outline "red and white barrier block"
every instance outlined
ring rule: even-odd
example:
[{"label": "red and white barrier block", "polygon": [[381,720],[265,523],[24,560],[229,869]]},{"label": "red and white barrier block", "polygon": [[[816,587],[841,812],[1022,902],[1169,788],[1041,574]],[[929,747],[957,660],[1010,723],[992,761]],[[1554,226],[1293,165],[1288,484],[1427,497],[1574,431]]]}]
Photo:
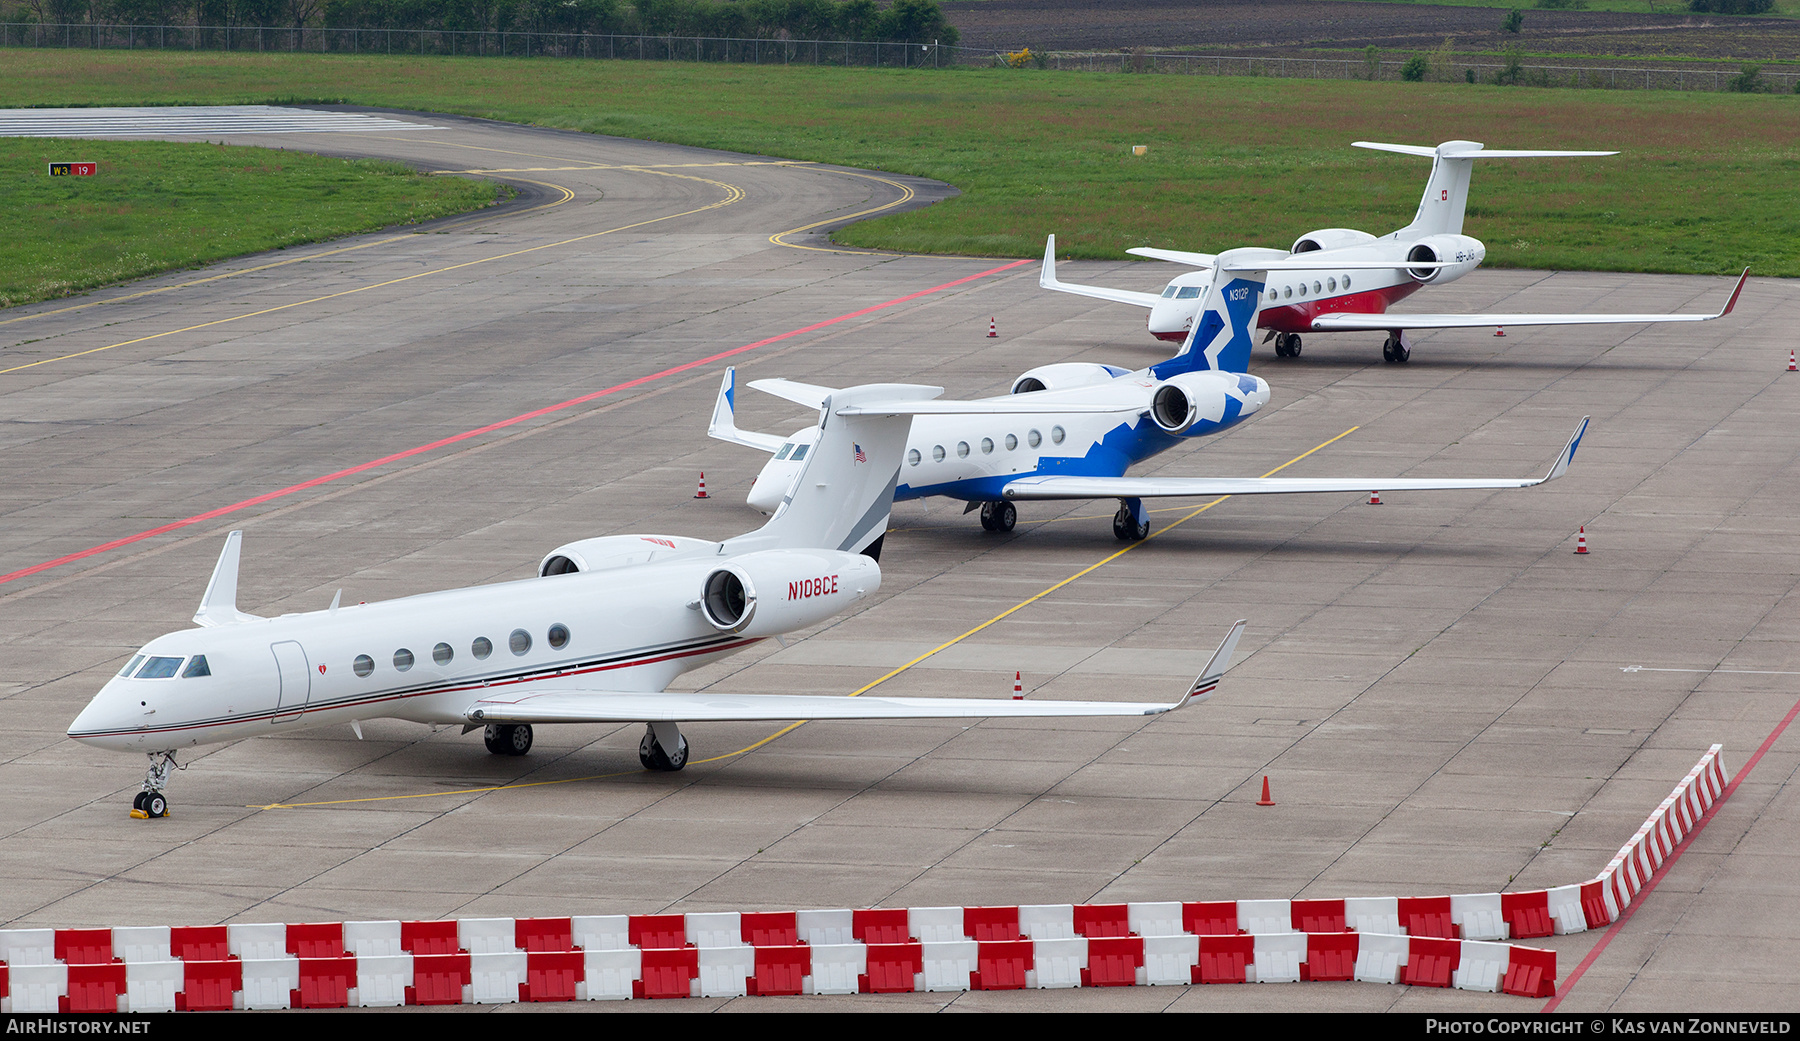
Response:
[{"label": "red and white barrier block", "polygon": [[1358,980],[1545,997],[1555,992],[1556,953],[1501,941],[1583,931],[1613,922],[1723,793],[1727,778],[1715,744],[1594,880],[1547,890],[1441,896],[883,909],[324,923],[240,923],[226,926],[0,930],[0,1013],[129,1012],[493,1003]]}]

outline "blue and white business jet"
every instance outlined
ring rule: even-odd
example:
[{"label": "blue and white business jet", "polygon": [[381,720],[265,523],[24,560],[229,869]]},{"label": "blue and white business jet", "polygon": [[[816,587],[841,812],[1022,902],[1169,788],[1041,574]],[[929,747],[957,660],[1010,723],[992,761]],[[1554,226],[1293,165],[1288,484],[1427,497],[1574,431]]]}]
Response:
[{"label": "blue and white business jet", "polygon": [[[1219,432],[1240,422],[1270,401],[1269,384],[1245,372],[1269,274],[1300,267],[1278,250],[1238,249],[1217,255],[1202,297],[1202,313],[1177,356],[1139,371],[1095,363],[1061,363],[1034,368],[1015,379],[1009,396],[964,403],[993,407],[991,414],[921,413],[914,422],[894,493],[897,500],[942,496],[967,501],[966,512],[979,508],[984,529],[1010,531],[1016,522],[1015,501],[1117,498],[1114,535],[1126,541],[1145,539],[1150,528],[1144,498],[1250,494],[1527,488],[1560,477],[1570,464],[1588,422],[1585,416],[1547,474],[1541,478],[1455,479],[1383,477],[1331,478],[1150,478],[1124,476],[1128,467],[1191,438]],[[735,423],[735,371],[726,370],[708,432],[712,437],[772,453],[746,500],[756,509],[772,514],[797,490],[797,480],[814,448],[818,432],[809,426],[786,438],[739,429]],[[831,390],[784,380],[759,380],[749,386],[810,407],[819,406]],[[1387,267],[1386,262],[1344,262],[1353,269]]]},{"label": "blue and white business jet", "polygon": [[[1428,285],[1444,285],[1475,270],[1485,257],[1485,244],[1462,232],[1473,164],[1477,158],[1584,157],[1611,156],[1613,151],[1489,150],[1479,142],[1457,140],[1430,147],[1357,141],[1353,146],[1433,159],[1433,165],[1413,222],[1382,237],[1347,228],[1322,228],[1302,235],[1285,254],[1275,250],[1271,255],[1304,261],[1273,271],[1258,322],[1280,357],[1298,357],[1302,332],[1387,331],[1383,360],[1404,363],[1411,358],[1410,330],[1482,327],[1711,321],[1731,312],[1747,278],[1747,268],[1724,307],[1716,313],[1646,314],[1560,314],[1538,313],[1410,314],[1389,312],[1390,307]],[[1161,340],[1184,341],[1201,309],[1201,298],[1218,255],[1151,248],[1132,248],[1127,253],[1199,268],[1174,277],[1160,294],[1062,282],[1057,278],[1054,259],[1055,237],[1049,236],[1040,281],[1042,288],[1147,308],[1149,332]],[[1375,265],[1349,263],[1372,260],[1385,262]]]},{"label": "blue and white business jet", "polygon": [[1245,622],[1238,621],[1192,686],[1170,702],[1078,701],[685,693],[664,690],[680,675],[759,641],[820,623],[875,592],[882,581],[878,558],[914,413],[1007,411],[1017,403],[933,402],[941,387],[876,385],[826,391],[795,490],[762,528],[721,542],[675,536],[617,535],[566,543],[542,558],[538,577],[350,606],[264,619],[236,607],[241,533],[230,533],[191,627],[144,644],[71,723],[69,737],[99,748],[150,755],[151,764],[132,816],[164,817],[176,752],[197,745],[344,724],[361,737],[360,721],[382,717],[484,730],[488,751],[507,756],[529,752],[534,724],[645,722],[639,760],[650,770],[680,770],[689,757],[681,722],[1155,715],[1206,699],[1227,667]]}]

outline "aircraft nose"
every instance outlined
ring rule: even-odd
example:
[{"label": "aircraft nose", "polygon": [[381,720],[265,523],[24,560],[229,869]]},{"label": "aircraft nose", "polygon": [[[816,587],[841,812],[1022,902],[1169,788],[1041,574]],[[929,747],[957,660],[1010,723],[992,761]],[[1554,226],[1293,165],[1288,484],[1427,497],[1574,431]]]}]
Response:
[{"label": "aircraft nose", "polygon": [[67,736],[83,743],[107,748],[120,749],[129,747],[130,733],[142,720],[144,708],[126,697],[128,693],[116,690],[116,680],[102,689],[77,716],[67,729]]}]

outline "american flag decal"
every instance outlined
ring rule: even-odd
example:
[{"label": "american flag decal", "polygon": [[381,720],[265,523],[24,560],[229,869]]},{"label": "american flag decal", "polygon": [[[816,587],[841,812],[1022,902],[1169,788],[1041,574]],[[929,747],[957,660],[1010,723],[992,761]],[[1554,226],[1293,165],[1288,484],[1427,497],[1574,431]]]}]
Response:
[{"label": "american flag decal", "polygon": [[867,459],[866,454],[859,444],[854,444],[854,462],[859,463],[866,463]]}]

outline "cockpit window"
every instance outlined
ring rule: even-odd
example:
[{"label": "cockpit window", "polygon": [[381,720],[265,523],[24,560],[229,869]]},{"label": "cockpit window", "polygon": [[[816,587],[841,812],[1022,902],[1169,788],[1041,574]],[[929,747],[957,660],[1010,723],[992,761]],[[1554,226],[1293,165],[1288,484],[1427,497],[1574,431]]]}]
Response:
[{"label": "cockpit window", "polygon": [[187,667],[181,674],[182,678],[207,677],[211,675],[207,661],[204,655],[196,655],[190,661]]},{"label": "cockpit window", "polygon": [[789,461],[799,461],[805,458],[809,449],[811,446],[807,444],[796,444]]},{"label": "cockpit window", "polygon": [[1196,286],[1190,286],[1186,287],[1181,287],[1177,296],[1178,299],[1196,299],[1201,295],[1202,287]]},{"label": "cockpit window", "polygon": [[146,655],[138,654],[133,656],[119,672],[117,675],[121,677],[129,676],[139,665],[144,659]]},{"label": "cockpit window", "polygon": [[171,678],[175,675],[184,659],[180,657],[158,657],[149,658],[136,674],[134,678],[145,679],[154,679]]},{"label": "cockpit window", "polygon": [[1173,285],[1166,287],[1160,297],[1164,299],[1170,299],[1175,298],[1179,287]]},{"label": "cockpit window", "polygon": [[774,457],[778,461],[786,459],[796,446],[792,443],[785,443]]}]

